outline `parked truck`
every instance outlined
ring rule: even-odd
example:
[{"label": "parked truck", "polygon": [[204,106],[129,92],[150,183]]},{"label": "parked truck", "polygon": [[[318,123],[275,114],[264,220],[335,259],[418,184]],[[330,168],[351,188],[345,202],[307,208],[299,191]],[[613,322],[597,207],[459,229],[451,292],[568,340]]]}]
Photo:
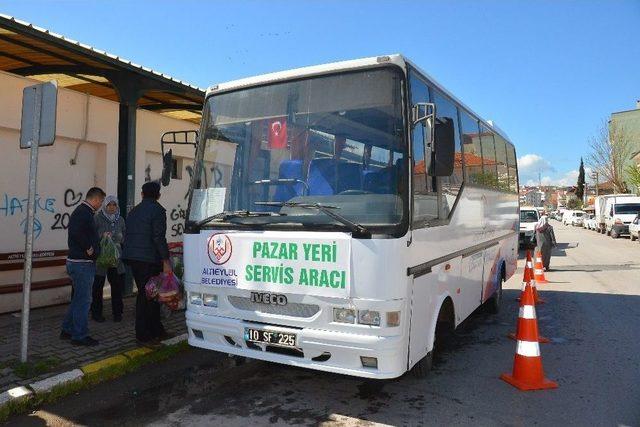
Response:
[{"label": "parked truck", "polygon": [[607,204],[607,200],[614,198],[618,198],[622,201],[621,199],[627,197],[636,197],[631,194],[612,194],[610,195],[604,195],[596,197],[595,202],[595,210],[596,230],[600,233],[604,234],[608,231],[605,224],[605,220]]},{"label": "parked truck", "polygon": [[640,211],[640,197],[615,197],[607,199],[605,207],[605,221],[606,233],[613,238],[618,238],[619,236],[629,234],[629,226],[636,216]]}]

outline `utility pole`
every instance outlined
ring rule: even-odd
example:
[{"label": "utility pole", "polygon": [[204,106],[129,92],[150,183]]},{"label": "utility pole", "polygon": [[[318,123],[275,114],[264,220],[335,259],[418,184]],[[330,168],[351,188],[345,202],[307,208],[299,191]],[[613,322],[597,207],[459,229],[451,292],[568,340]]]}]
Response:
[{"label": "utility pole", "polygon": [[599,178],[599,173],[596,171],[591,174],[591,178],[595,180],[595,184],[596,196],[597,198],[599,194],[598,182]]}]

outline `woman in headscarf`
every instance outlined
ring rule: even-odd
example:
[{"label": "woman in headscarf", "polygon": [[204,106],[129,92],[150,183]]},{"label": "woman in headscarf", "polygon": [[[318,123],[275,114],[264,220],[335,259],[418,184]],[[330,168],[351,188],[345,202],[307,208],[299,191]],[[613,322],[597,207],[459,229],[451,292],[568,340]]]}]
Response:
[{"label": "woman in headscarf", "polygon": [[555,235],[551,224],[549,224],[547,215],[543,214],[536,225],[535,229],[536,233],[537,251],[540,251],[542,255],[543,267],[548,271],[550,267],[550,261],[552,248],[556,245]]},{"label": "woman in headscarf", "polygon": [[95,215],[94,219],[98,233],[101,238],[107,236],[111,237],[117,248],[119,257],[116,267],[106,269],[97,265],[93,288],[91,310],[93,320],[100,322],[104,322],[103,309],[103,288],[107,277],[110,284],[111,290],[111,301],[113,318],[114,322],[120,322],[122,319],[123,307],[123,297],[125,268],[121,258],[122,250],[122,245],[125,234],[125,223],[124,219],[120,217],[118,201],[117,197],[110,195],[105,198],[101,209]]}]

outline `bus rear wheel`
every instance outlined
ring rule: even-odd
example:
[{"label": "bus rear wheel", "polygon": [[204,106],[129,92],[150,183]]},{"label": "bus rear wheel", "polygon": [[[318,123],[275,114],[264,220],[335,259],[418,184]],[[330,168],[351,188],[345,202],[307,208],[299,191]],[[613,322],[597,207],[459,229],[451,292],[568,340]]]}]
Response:
[{"label": "bus rear wheel", "polygon": [[504,273],[504,269],[499,277],[497,289],[494,294],[485,303],[485,309],[487,313],[492,314],[497,314],[499,313],[502,301],[503,293]]}]

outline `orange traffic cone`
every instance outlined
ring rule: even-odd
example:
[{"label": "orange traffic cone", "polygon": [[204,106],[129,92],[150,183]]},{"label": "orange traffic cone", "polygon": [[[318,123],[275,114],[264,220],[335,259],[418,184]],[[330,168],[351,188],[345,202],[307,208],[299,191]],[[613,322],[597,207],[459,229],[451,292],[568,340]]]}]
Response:
[{"label": "orange traffic cone", "polygon": [[536,283],[540,284],[544,284],[549,283],[546,279],[544,273],[544,269],[542,259],[541,251],[537,251],[535,256],[535,260],[534,277]]},{"label": "orange traffic cone", "polygon": [[518,301],[520,301],[525,289],[526,284],[530,284],[532,288],[535,302],[537,304],[544,304],[546,301],[540,298],[538,294],[537,289],[536,283],[534,279],[533,265],[532,263],[531,254],[529,250],[527,250],[526,255],[526,260],[524,272],[524,276],[522,286],[521,296],[515,299]]},{"label": "orange traffic cone", "polygon": [[[542,360],[540,354],[538,332],[532,286],[526,285],[520,309],[516,353],[514,359],[512,374],[503,373],[500,378],[522,391],[557,388],[558,384],[545,378],[542,365]],[[528,322],[520,324],[520,320],[528,320]]]},{"label": "orange traffic cone", "polygon": [[[521,331],[529,331],[532,327],[531,322],[536,323],[536,329],[537,327],[537,321],[535,315],[535,296],[533,300],[534,305],[526,305],[526,297],[525,299],[526,288],[533,289],[529,283],[530,279],[530,269],[525,268],[525,276],[523,280],[525,289],[522,293],[520,300],[519,313],[517,324],[516,333],[509,333],[508,337],[517,341],[517,337],[521,335]],[[548,343],[551,341],[547,338],[542,336],[538,336],[538,342],[543,343]],[[529,317],[523,317],[523,313],[530,313],[533,309],[533,318]]]}]

